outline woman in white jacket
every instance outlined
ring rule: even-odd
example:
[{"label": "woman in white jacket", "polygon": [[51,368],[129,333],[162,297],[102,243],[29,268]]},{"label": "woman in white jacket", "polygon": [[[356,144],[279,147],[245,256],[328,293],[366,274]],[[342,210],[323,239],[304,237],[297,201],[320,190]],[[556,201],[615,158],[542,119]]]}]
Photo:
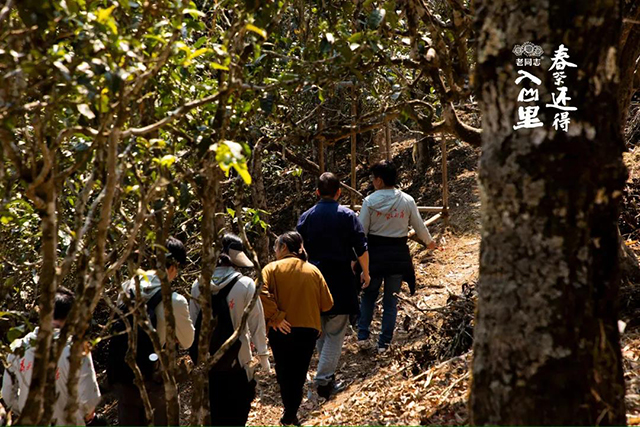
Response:
[{"label": "woman in white jacket", "polygon": [[[263,369],[270,371],[265,323],[262,305],[259,298],[250,313],[244,329],[239,336],[240,346],[237,360],[241,369],[224,372],[210,372],[210,381],[209,388],[212,425],[245,425],[255,393],[255,382],[250,362],[253,356],[250,343],[253,343]],[[240,237],[227,233],[222,239],[222,251],[211,281],[211,292],[214,296],[229,286],[233,286],[226,297],[232,324],[235,330],[239,325],[244,311],[249,304],[255,291],[255,284],[253,280],[237,271],[236,267],[253,267],[253,264],[244,253],[244,248]],[[192,287],[190,306],[190,317],[196,320],[200,314],[200,301],[201,293],[198,279]],[[198,341],[196,336],[195,347]]]}]

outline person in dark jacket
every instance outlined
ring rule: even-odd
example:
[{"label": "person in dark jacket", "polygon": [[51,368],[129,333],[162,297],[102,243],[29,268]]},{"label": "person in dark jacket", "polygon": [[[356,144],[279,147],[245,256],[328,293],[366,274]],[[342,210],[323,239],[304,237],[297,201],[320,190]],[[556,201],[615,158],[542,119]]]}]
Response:
[{"label": "person in dark jacket", "polygon": [[378,350],[381,354],[387,349],[392,339],[397,315],[397,298],[395,294],[400,290],[403,280],[408,283],[412,295],[415,291],[415,275],[412,261],[407,244],[409,226],[413,227],[418,238],[430,249],[435,249],[435,244],[419,213],[416,203],[411,196],[395,188],[397,177],[397,170],[391,161],[382,161],[372,167],[373,184],[376,191],[364,199],[359,218],[367,236],[371,260],[370,265],[372,278],[369,286],[364,289],[361,302],[361,315],[359,321],[358,339],[360,344],[367,343],[370,333],[369,329],[380,287],[384,281],[382,328],[378,341]]},{"label": "person in dark jacket", "polygon": [[323,334],[317,342],[319,357],[317,372],[314,380],[319,396],[328,399],[337,389],[335,383],[335,374],[339,361],[350,315],[357,314],[359,286],[351,266],[352,260],[358,259],[363,270],[361,278],[366,287],[369,283],[369,258],[366,239],[363,228],[354,212],[337,202],[341,194],[339,179],[332,173],[326,172],[319,177],[316,192],[320,199],[316,205],[301,215],[296,229],[302,235],[309,257],[309,261],[321,271],[328,285],[334,300],[334,305],[331,310],[323,314],[321,318]]}]

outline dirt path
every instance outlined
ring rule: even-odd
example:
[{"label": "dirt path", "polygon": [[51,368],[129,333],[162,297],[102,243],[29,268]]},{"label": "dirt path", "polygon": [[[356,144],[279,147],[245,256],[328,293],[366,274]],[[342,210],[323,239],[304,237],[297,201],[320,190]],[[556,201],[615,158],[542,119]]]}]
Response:
[{"label": "dirt path", "polygon": [[[327,402],[314,393],[310,396],[306,393],[299,415],[304,425],[373,425],[435,423],[458,424],[466,422],[466,409],[463,402],[468,376],[468,354],[442,365],[433,358],[433,344],[429,338],[430,332],[440,327],[441,320],[439,313],[421,311],[445,306],[450,294],[459,295],[464,285],[475,282],[477,275],[477,258],[479,239],[476,235],[449,238],[443,249],[430,255],[414,246],[419,290],[413,298],[404,293],[399,305],[398,322],[392,347],[389,352],[379,356],[374,350],[361,350],[355,345],[356,337],[354,330],[347,336],[337,379],[345,383],[346,389]],[[259,389],[249,420],[250,425],[278,425],[282,409],[275,373],[268,376],[258,372]],[[380,313],[377,313],[372,330],[374,337],[380,331]],[[315,355],[308,378],[313,378],[317,361]]]}]

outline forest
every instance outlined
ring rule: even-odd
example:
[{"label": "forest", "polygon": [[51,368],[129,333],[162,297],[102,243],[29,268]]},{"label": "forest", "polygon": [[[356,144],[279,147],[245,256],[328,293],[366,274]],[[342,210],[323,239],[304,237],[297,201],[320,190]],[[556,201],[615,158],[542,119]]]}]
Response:
[{"label": "forest", "polygon": [[[640,0],[589,0],[570,2],[487,0],[0,0],[0,372],[3,376],[0,425],[640,425],[640,60]],[[379,206],[384,193],[398,197],[389,211]],[[342,310],[345,288],[353,293],[353,308]],[[220,275],[228,270],[237,276],[221,285]]]}]

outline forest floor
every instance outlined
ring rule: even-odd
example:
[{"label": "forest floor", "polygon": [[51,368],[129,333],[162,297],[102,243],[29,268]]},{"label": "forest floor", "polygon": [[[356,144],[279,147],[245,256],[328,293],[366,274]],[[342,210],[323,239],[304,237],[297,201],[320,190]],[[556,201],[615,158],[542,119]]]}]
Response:
[{"label": "forest floor", "polygon": [[[444,250],[428,255],[416,250],[420,288],[414,297],[403,294],[399,306],[397,329],[391,350],[379,356],[374,349],[362,350],[356,346],[356,335],[353,331],[347,336],[336,380],[345,383],[346,388],[327,402],[312,392],[311,381],[307,382],[306,398],[298,414],[305,425],[371,425],[462,424],[467,422],[466,395],[470,358],[468,348],[471,342],[470,336],[460,337],[466,341],[452,351],[460,356],[446,357],[447,350],[452,340],[445,339],[436,331],[444,326],[446,310],[453,307],[456,301],[451,301],[451,295],[458,295],[477,279],[477,258],[479,239],[475,236],[462,236],[449,239]],[[282,412],[278,388],[274,374],[266,375],[258,373],[259,395],[255,401],[249,423],[253,425],[277,424]],[[379,313],[373,325],[374,338],[380,327]],[[313,378],[317,361],[315,357],[308,378]],[[459,332],[464,335],[470,331],[463,329],[454,331],[454,336]],[[425,311],[440,308],[444,311]]]},{"label": "forest floor", "polygon": [[[476,169],[479,152],[463,145],[453,145],[449,150],[449,170],[451,213],[449,227],[443,231],[441,223],[430,229],[442,241],[438,250],[430,252],[414,242],[410,243],[418,281],[417,293],[410,297],[406,287],[400,297],[397,327],[392,346],[388,352],[380,355],[374,349],[363,350],[356,346],[355,330],[349,329],[336,378],[347,387],[327,401],[318,397],[311,386],[317,362],[317,354],[313,359],[299,416],[303,425],[464,425],[469,423],[467,404],[470,374],[475,288],[477,282],[480,238],[479,227],[479,202]],[[630,324],[622,336],[628,422],[640,426],[640,327],[632,325],[636,313],[640,312],[640,291],[637,307],[626,307],[621,318]],[[268,375],[258,369],[255,376],[258,382],[257,392],[248,421],[248,425],[277,425],[282,414],[282,405],[274,370]],[[415,197],[419,205],[435,205],[439,203],[439,168],[436,160],[423,180],[413,181],[411,171],[404,172],[403,188]],[[624,155],[630,174],[625,200],[625,212],[635,219],[640,218],[636,203],[640,204],[640,148]],[[410,148],[413,142],[405,140],[394,144],[394,157],[409,168],[411,164]],[[191,388],[188,381],[181,384],[182,423],[188,425]],[[622,231],[630,247],[640,255],[640,237]],[[113,420],[116,405],[108,399],[103,411]],[[376,338],[380,327],[380,314],[378,310],[372,328],[372,336]],[[288,201],[284,205],[291,206],[296,200]]]}]

